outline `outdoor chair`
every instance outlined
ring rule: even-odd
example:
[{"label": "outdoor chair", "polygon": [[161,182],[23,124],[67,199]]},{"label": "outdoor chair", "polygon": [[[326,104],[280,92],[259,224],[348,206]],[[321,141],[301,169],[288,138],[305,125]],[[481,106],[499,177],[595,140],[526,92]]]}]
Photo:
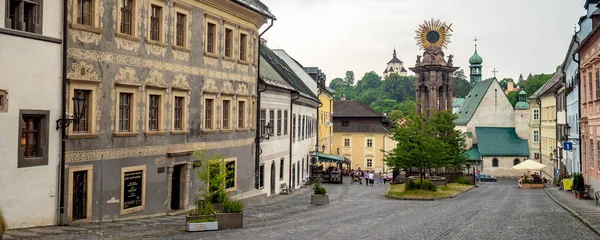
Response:
[{"label": "outdoor chair", "polygon": [[291,194],[291,188],[288,187],[286,183],[281,183],[280,187],[281,189],[281,193],[284,194]]},{"label": "outdoor chair", "polygon": [[590,198],[590,194],[589,193],[591,185],[585,185],[584,189],[582,193],[581,198],[588,198],[588,199]]},{"label": "outdoor chair", "polygon": [[598,203],[600,199],[600,191],[596,191],[595,194],[596,205],[598,205]]}]

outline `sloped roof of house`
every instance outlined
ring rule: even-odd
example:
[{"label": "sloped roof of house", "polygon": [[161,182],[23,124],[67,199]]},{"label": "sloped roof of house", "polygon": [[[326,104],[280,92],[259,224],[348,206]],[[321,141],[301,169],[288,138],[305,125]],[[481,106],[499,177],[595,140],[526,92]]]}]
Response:
[{"label": "sloped roof of house", "polygon": [[266,84],[290,90],[294,90],[294,89],[288,82],[284,80],[282,76],[278,74],[276,70],[263,58],[261,56],[260,61],[260,77]]},{"label": "sloped roof of house", "polygon": [[475,127],[478,144],[478,148],[481,156],[530,156],[528,141],[519,137],[516,132],[515,128],[509,127]]},{"label": "sloped roof of house", "polygon": [[560,86],[559,82],[563,75],[562,71],[558,71],[553,74],[551,78],[544,83],[538,90],[529,97],[531,99],[535,99],[549,94],[553,94],[554,90],[555,90]]},{"label": "sloped roof of house", "polygon": [[273,49],[272,52],[276,55],[287,64],[287,65],[304,84],[307,88],[311,90],[315,96],[318,94],[318,85],[314,78],[309,75],[305,70],[305,69],[301,64],[282,49]]},{"label": "sloped roof of house", "polygon": [[476,84],[466,97],[462,105],[457,113],[458,118],[454,121],[456,125],[466,125],[470,121],[480,104],[483,98],[487,92],[489,88],[495,79],[489,79],[483,81]]},{"label": "sloped roof of house", "polygon": [[235,2],[255,12],[272,19],[276,20],[276,17],[271,13],[266,5],[259,0],[232,0]]},{"label": "sloped roof of house", "polygon": [[350,100],[334,100],[333,105],[333,113],[334,111],[333,118],[342,117],[376,117],[383,118],[384,116],[380,113],[376,111],[362,103],[358,101]]},{"label": "sloped roof of house", "polygon": [[481,155],[479,151],[478,144],[475,144],[466,152],[467,158],[470,161],[480,161],[481,159]]},{"label": "sloped roof of house", "polygon": [[453,107],[459,107],[464,103],[465,99],[463,98],[456,98],[454,102],[452,104]]}]

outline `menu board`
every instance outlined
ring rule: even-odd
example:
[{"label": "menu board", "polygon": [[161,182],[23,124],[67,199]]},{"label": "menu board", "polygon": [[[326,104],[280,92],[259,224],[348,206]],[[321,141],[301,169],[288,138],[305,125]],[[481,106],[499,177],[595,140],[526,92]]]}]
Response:
[{"label": "menu board", "polygon": [[143,177],[143,170],[138,170],[136,171],[124,172],[124,187],[123,192],[124,190],[123,197],[124,195],[123,204],[123,209],[127,209],[137,207],[142,205],[142,194],[143,188],[142,190],[143,183],[142,185]]}]

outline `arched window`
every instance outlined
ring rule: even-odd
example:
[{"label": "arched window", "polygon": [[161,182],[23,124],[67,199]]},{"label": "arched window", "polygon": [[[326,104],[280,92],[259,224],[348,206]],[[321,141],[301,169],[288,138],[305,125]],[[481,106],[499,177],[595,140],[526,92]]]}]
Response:
[{"label": "arched window", "polygon": [[492,167],[498,167],[499,166],[499,162],[497,158],[493,158],[492,163]]},{"label": "arched window", "polygon": [[515,166],[519,164],[520,164],[520,160],[517,158],[516,157],[513,161],[513,166]]}]

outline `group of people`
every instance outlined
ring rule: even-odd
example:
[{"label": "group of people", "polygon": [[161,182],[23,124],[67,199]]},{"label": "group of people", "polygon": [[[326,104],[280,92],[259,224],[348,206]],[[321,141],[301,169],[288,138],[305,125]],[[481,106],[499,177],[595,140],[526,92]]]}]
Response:
[{"label": "group of people", "polygon": [[[544,177],[540,177],[540,176],[537,172],[535,173],[530,175],[531,177],[529,178],[532,183],[537,184],[541,183],[546,184],[547,184],[548,180]],[[518,188],[521,189],[522,187],[523,182],[528,180],[527,174],[523,174],[523,175],[518,177]]]},{"label": "group of people", "polygon": [[[357,183],[362,186],[362,179],[364,176],[365,183],[366,186],[370,186],[368,185],[374,186],[375,173],[373,170],[372,172],[366,171],[366,173],[362,171],[360,167],[356,170],[352,169],[350,173],[351,178],[352,178],[351,184],[353,184]],[[382,177],[384,176],[381,174],[383,173],[379,172],[378,181],[377,179],[377,184],[385,184],[387,181],[387,179]]]}]

